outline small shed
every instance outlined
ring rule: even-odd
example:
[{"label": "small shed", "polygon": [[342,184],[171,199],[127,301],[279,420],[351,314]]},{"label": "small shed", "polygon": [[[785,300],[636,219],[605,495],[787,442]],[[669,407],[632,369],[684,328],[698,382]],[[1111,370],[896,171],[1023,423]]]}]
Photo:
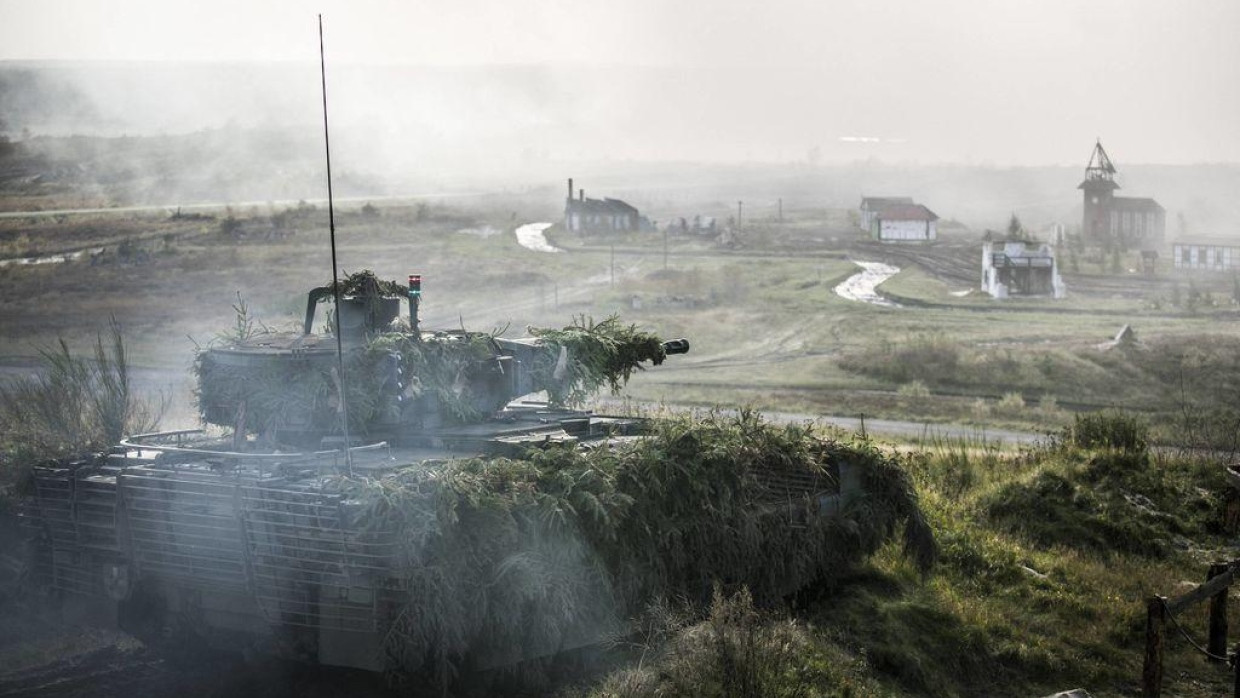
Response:
[{"label": "small shed", "polygon": [[921,242],[932,241],[937,238],[937,224],[938,216],[924,205],[913,203],[906,204],[891,204],[883,207],[872,216],[870,227],[871,236],[876,240],[883,242]]},{"label": "small shed", "polygon": [[860,225],[866,232],[870,230],[875,216],[881,209],[887,206],[901,204],[913,204],[914,200],[910,197],[863,197],[859,207],[860,217]]}]

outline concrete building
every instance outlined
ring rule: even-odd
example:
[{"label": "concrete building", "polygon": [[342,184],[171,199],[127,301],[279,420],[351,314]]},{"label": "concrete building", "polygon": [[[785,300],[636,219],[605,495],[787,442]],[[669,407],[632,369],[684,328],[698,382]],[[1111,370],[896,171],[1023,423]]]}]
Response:
[{"label": "concrete building", "polygon": [[566,202],[564,225],[567,230],[575,232],[595,232],[632,231],[641,229],[643,222],[637,209],[624,201],[609,198],[599,199],[587,199],[583,188],[579,191],[576,199],[573,195],[573,181],[570,177],[568,181],[568,196]]},{"label": "concrete building", "polygon": [[982,289],[996,299],[1003,299],[1011,297],[1042,297],[1063,298],[1067,290],[1059,273],[1053,247],[1048,244],[1016,240],[983,243]]},{"label": "concrete building", "polygon": [[1082,234],[1088,244],[1106,247],[1117,246],[1121,249],[1133,249],[1150,248],[1162,242],[1165,234],[1165,209],[1153,199],[1114,196],[1114,191],[1120,188],[1114,177],[1118,172],[1098,140],[1086,168],[1085,178],[1078,187],[1083,191],[1084,207]]}]

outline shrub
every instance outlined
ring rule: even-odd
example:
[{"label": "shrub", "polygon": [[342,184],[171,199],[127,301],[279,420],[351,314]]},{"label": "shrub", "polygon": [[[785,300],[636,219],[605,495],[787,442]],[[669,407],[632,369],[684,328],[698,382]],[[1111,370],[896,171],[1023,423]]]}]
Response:
[{"label": "shrub", "polygon": [[1009,392],[1004,394],[998,404],[998,411],[1009,414],[1013,414],[1021,412],[1025,407],[1025,402],[1020,392]]},{"label": "shrub", "polygon": [[589,695],[612,698],[681,697],[737,698],[821,696],[825,698],[886,695],[885,691],[866,675],[869,671],[863,660],[820,643],[806,627],[796,621],[776,619],[756,608],[746,588],[727,596],[717,588],[706,619],[697,623],[676,622],[652,667],[623,670],[611,675]]},{"label": "shrub", "polygon": [[970,408],[974,418],[979,420],[983,420],[987,418],[991,415],[991,405],[983,398],[980,397],[975,399]]},{"label": "shrub", "polygon": [[1139,417],[1119,411],[1098,412],[1075,416],[1073,425],[1067,429],[1066,441],[1079,448],[1091,449],[1096,448],[1115,449],[1125,451],[1144,452],[1148,444],[1148,426]]},{"label": "shrub", "polygon": [[1029,482],[1013,482],[988,497],[982,505],[991,519],[1002,528],[1019,534],[1037,545],[1049,548],[1061,546],[1090,551],[1103,556],[1124,553],[1152,558],[1167,557],[1182,536],[1200,536],[1217,526],[1219,504],[1217,494],[1221,468],[1181,463],[1154,463],[1144,454],[1114,450],[1093,455],[1088,461],[1061,464],[1041,472]]},{"label": "shrub", "polygon": [[0,432],[7,472],[0,472],[0,480],[20,480],[29,463],[42,459],[67,457],[104,449],[120,440],[125,434],[152,430],[163,412],[163,404],[155,405],[133,395],[127,355],[119,326],[113,323],[107,344],[102,336],[97,337],[93,357],[88,358],[73,354],[62,339],[57,346],[40,350],[42,369],[34,376],[21,378],[0,386]]},{"label": "shrub", "polygon": [[934,333],[917,335],[903,343],[883,342],[877,351],[869,349],[841,357],[840,364],[843,368],[898,383],[917,381],[930,385],[941,385],[956,382],[961,360],[960,348],[941,334]]},{"label": "shrub", "polygon": [[921,398],[930,396],[931,392],[924,381],[918,379],[900,386],[898,390],[899,395],[907,397],[914,397]]},{"label": "shrub", "polygon": [[[656,421],[649,439],[584,452],[573,449],[535,451],[520,459],[473,459],[400,469],[379,480],[343,476],[331,484],[358,503],[357,520],[380,536],[401,541],[396,565],[407,573],[410,592],[395,624],[386,632],[388,656],[407,672],[446,674],[459,658],[472,651],[519,660],[522,654],[560,646],[567,638],[599,633],[656,598],[685,598],[694,603],[708,602],[715,584],[748,589],[759,603],[770,604],[811,583],[841,574],[894,538],[902,538],[906,553],[924,574],[933,567],[938,550],[903,462],[866,444],[852,445],[819,439],[802,425],[769,426],[747,411],[738,417],[680,418]],[[829,479],[834,468],[845,463],[858,473],[859,492],[851,493],[836,516],[823,515],[817,497],[782,490],[787,479]]]}]

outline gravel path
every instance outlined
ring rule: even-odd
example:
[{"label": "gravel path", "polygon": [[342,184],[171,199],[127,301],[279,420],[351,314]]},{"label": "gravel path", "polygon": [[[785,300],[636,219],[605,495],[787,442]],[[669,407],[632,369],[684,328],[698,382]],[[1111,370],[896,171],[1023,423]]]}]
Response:
[{"label": "gravel path", "polygon": [[853,262],[861,267],[862,271],[858,272],[835,287],[834,292],[845,299],[873,304],[888,307],[902,307],[878,294],[876,287],[896,274],[901,270],[897,267],[877,262]]}]

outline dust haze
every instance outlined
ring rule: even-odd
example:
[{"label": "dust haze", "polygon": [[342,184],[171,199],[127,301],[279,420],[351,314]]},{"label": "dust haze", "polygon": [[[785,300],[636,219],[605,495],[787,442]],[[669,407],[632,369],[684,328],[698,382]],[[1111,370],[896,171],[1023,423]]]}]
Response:
[{"label": "dust haze", "polygon": [[1233,162],[1240,158],[1240,49],[1230,38],[1240,23],[1240,7],[1225,0],[1179,3],[1153,1],[944,3],[771,3],[759,8],[736,3],[628,3],[623,8],[551,1],[515,10],[474,2],[405,7],[396,3],[326,4],[313,10],[292,2],[216,3],[207,8],[174,8],[151,2],[110,3],[106,9],[83,2],[0,2],[0,60],[4,61],[2,130],[10,134],[120,134],[181,133],[231,124],[311,130],[318,124],[316,10],[324,13],[334,132],[343,144],[339,155],[375,170],[431,170],[458,175],[528,171],[532,165],[552,161],[849,162],[868,159],[907,164],[1076,165],[1090,142],[1099,135],[1129,163]]}]

